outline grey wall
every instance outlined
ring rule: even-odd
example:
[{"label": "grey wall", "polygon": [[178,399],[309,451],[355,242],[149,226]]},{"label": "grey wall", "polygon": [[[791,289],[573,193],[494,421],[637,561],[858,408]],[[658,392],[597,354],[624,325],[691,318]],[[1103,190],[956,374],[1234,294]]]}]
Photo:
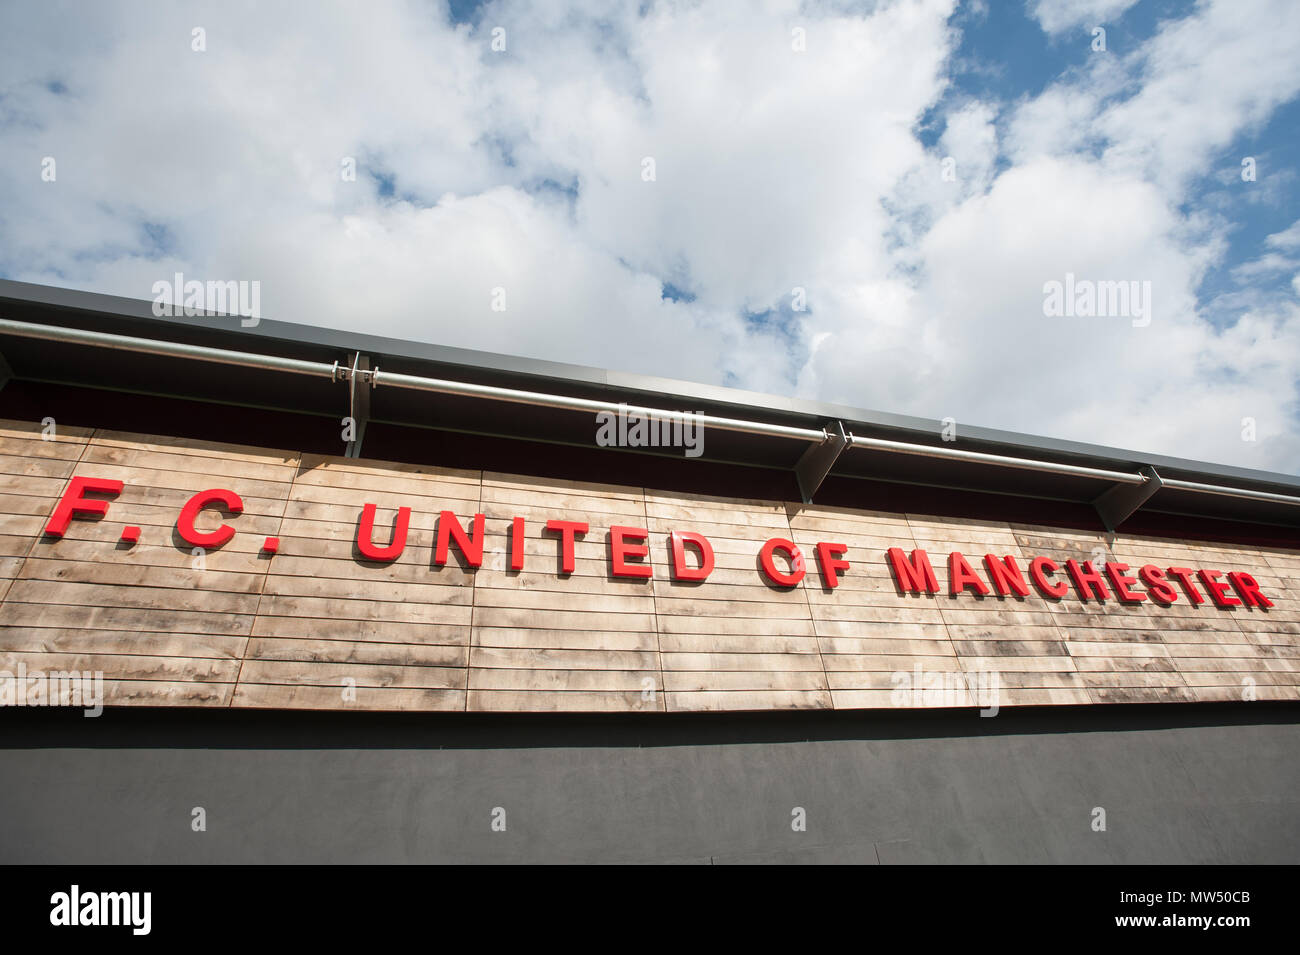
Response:
[{"label": "grey wall", "polygon": [[[1254,704],[1042,708],[982,719],[970,712],[592,717],[111,711],[96,719],[50,710],[0,710],[0,862],[112,863],[209,862],[1038,862],[1151,863],[1300,862],[1300,707]],[[1100,805],[1107,812],[1107,832],[1091,831],[1091,811]],[[206,808],[207,832],[191,831],[191,809]],[[806,808],[807,832],[791,831],[791,810]],[[506,809],[507,832],[491,832],[492,810]]]}]

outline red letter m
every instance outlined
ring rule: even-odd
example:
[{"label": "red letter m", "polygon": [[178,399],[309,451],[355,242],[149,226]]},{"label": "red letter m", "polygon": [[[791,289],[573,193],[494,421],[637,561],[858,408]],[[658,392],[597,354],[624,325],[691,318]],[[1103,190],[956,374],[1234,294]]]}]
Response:
[{"label": "red letter m", "polygon": [[910,562],[900,548],[894,547],[887,551],[896,583],[901,591],[907,593],[918,593],[924,588],[925,592],[933,594],[938,592],[939,588],[936,576],[925,550],[914,548]]}]

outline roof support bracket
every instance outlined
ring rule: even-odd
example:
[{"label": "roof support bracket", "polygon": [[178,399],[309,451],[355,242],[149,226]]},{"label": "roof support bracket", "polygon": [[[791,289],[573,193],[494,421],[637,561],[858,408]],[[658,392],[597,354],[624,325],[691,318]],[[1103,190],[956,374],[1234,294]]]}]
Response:
[{"label": "roof support bracket", "polygon": [[795,467],[796,475],[802,499],[804,504],[811,504],[813,496],[831,470],[839,456],[850,443],[850,438],[841,421],[837,420],[827,425],[824,430],[825,438],[821,443],[810,446],[803,454]]},{"label": "roof support bracket", "polygon": [[365,430],[369,419],[370,407],[370,390],[374,387],[375,381],[374,376],[369,367],[369,358],[358,352],[353,355],[351,367],[346,370],[340,369],[340,374],[348,380],[350,401],[348,426],[344,432],[345,436],[350,435],[345,452],[345,457],[352,458],[360,457]]},{"label": "roof support bracket", "polygon": [[1152,466],[1143,466],[1139,470],[1147,479],[1140,485],[1118,484],[1110,488],[1094,501],[1093,505],[1109,533],[1114,534],[1119,526],[1141,507],[1154,494],[1163,486],[1163,481]]}]

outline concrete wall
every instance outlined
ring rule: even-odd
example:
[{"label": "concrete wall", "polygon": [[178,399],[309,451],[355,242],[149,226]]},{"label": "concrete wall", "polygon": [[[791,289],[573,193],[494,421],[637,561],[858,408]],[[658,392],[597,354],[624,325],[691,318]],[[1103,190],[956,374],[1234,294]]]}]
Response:
[{"label": "concrete wall", "polygon": [[[989,720],[965,711],[751,714],[540,715],[319,713],[121,708],[89,720],[77,713],[31,709],[0,712],[0,863],[274,862],[677,862],[1300,863],[1300,708],[1262,703],[1096,706],[1010,709]],[[807,810],[807,832],[791,831],[792,808]],[[490,831],[494,806],[506,809],[506,832]],[[207,832],[190,830],[195,806],[206,809]],[[1091,831],[1093,807],[1106,809],[1106,832]]]}]

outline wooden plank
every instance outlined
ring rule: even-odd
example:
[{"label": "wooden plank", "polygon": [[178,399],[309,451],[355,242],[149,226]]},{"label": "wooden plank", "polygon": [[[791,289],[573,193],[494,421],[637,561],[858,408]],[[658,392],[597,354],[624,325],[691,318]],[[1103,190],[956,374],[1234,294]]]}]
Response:
[{"label": "wooden plank", "polygon": [[309,685],[265,684],[241,682],[228,705],[235,707],[288,709],[333,710],[355,709],[377,711],[463,711],[465,707],[465,691],[461,689],[411,687],[359,686],[351,697],[344,697],[339,688]]},{"label": "wooden plank", "polygon": [[474,667],[479,668],[533,670],[612,670],[646,672],[657,672],[660,666],[657,650],[653,648],[638,650],[589,649],[566,647],[487,647],[477,643],[474,647]]},{"label": "wooden plank", "polygon": [[772,690],[750,691],[743,690],[708,692],[666,692],[667,709],[672,712],[828,709],[832,707],[831,692],[827,689],[813,690]]},{"label": "wooden plank", "polygon": [[473,643],[475,647],[510,649],[549,650],[597,650],[617,654],[624,651],[655,652],[659,645],[658,635],[653,631],[607,631],[555,630],[539,628],[516,628],[479,626],[473,630]]},{"label": "wooden plank", "polygon": [[526,690],[469,689],[466,708],[471,711],[498,712],[648,712],[663,711],[665,707],[665,694],[657,691],[650,695],[640,691],[566,691],[542,692]]},{"label": "wooden plank", "polygon": [[134,452],[149,452],[181,454],[226,461],[236,460],[257,464],[271,464],[286,468],[297,468],[298,456],[295,452],[221,442],[208,441],[186,437],[146,435],[102,429],[94,434],[93,445],[100,447],[114,447]]},{"label": "wooden plank", "polygon": [[133,655],[171,656],[193,658],[213,657],[237,660],[243,654],[246,638],[241,636],[198,633],[174,633],[126,630],[23,626],[0,626],[0,650],[55,653],[123,653]]},{"label": "wooden plank", "polygon": [[44,627],[101,630],[137,629],[144,632],[224,634],[235,636],[247,636],[253,621],[253,615],[169,608],[149,608],[26,603],[7,598],[0,608],[0,625],[11,627]]},{"label": "wooden plank", "polygon": [[20,662],[25,664],[28,673],[41,672],[79,671],[102,672],[105,679],[140,681],[152,680],[190,682],[216,682],[233,683],[239,671],[239,660],[228,659],[125,654],[121,653],[43,652],[0,650],[0,670],[15,672]]},{"label": "wooden plank", "polygon": [[234,688],[234,683],[167,681],[104,680],[104,701],[106,706],[140,705],[149,706],[186,706],[221,707],[229,706]]},{"label": "wooden plank", "polygon": [[18,579],[12,585],[5,603],[59,604],[95,608],[134,608],[148,610],[170,610],[178,605],[193,606],[208,614],[252,615],[257,609],[257,594],[175,588]]},{"label": "wooden plank", "polygon": [[362,664],[387,666],[407,666],[466,667],[468,659],[468,645],[388,643],[378,641],[310,640],[254,636],[247,643],[246,660],[271,660],[285,662]]},{"label": "wooden plank", "polygon": [[[326,660],[306,664],[297,660],[259,659],[245,659],[239,680],[240,685],[261,683],[266,684],[305,685],[337,687],[340,692],[349,687],[390,687],[464,689],[466,670],[461,666],[398,665],[394,666]],[[356,684],[347,684],[350,679]]]}]

